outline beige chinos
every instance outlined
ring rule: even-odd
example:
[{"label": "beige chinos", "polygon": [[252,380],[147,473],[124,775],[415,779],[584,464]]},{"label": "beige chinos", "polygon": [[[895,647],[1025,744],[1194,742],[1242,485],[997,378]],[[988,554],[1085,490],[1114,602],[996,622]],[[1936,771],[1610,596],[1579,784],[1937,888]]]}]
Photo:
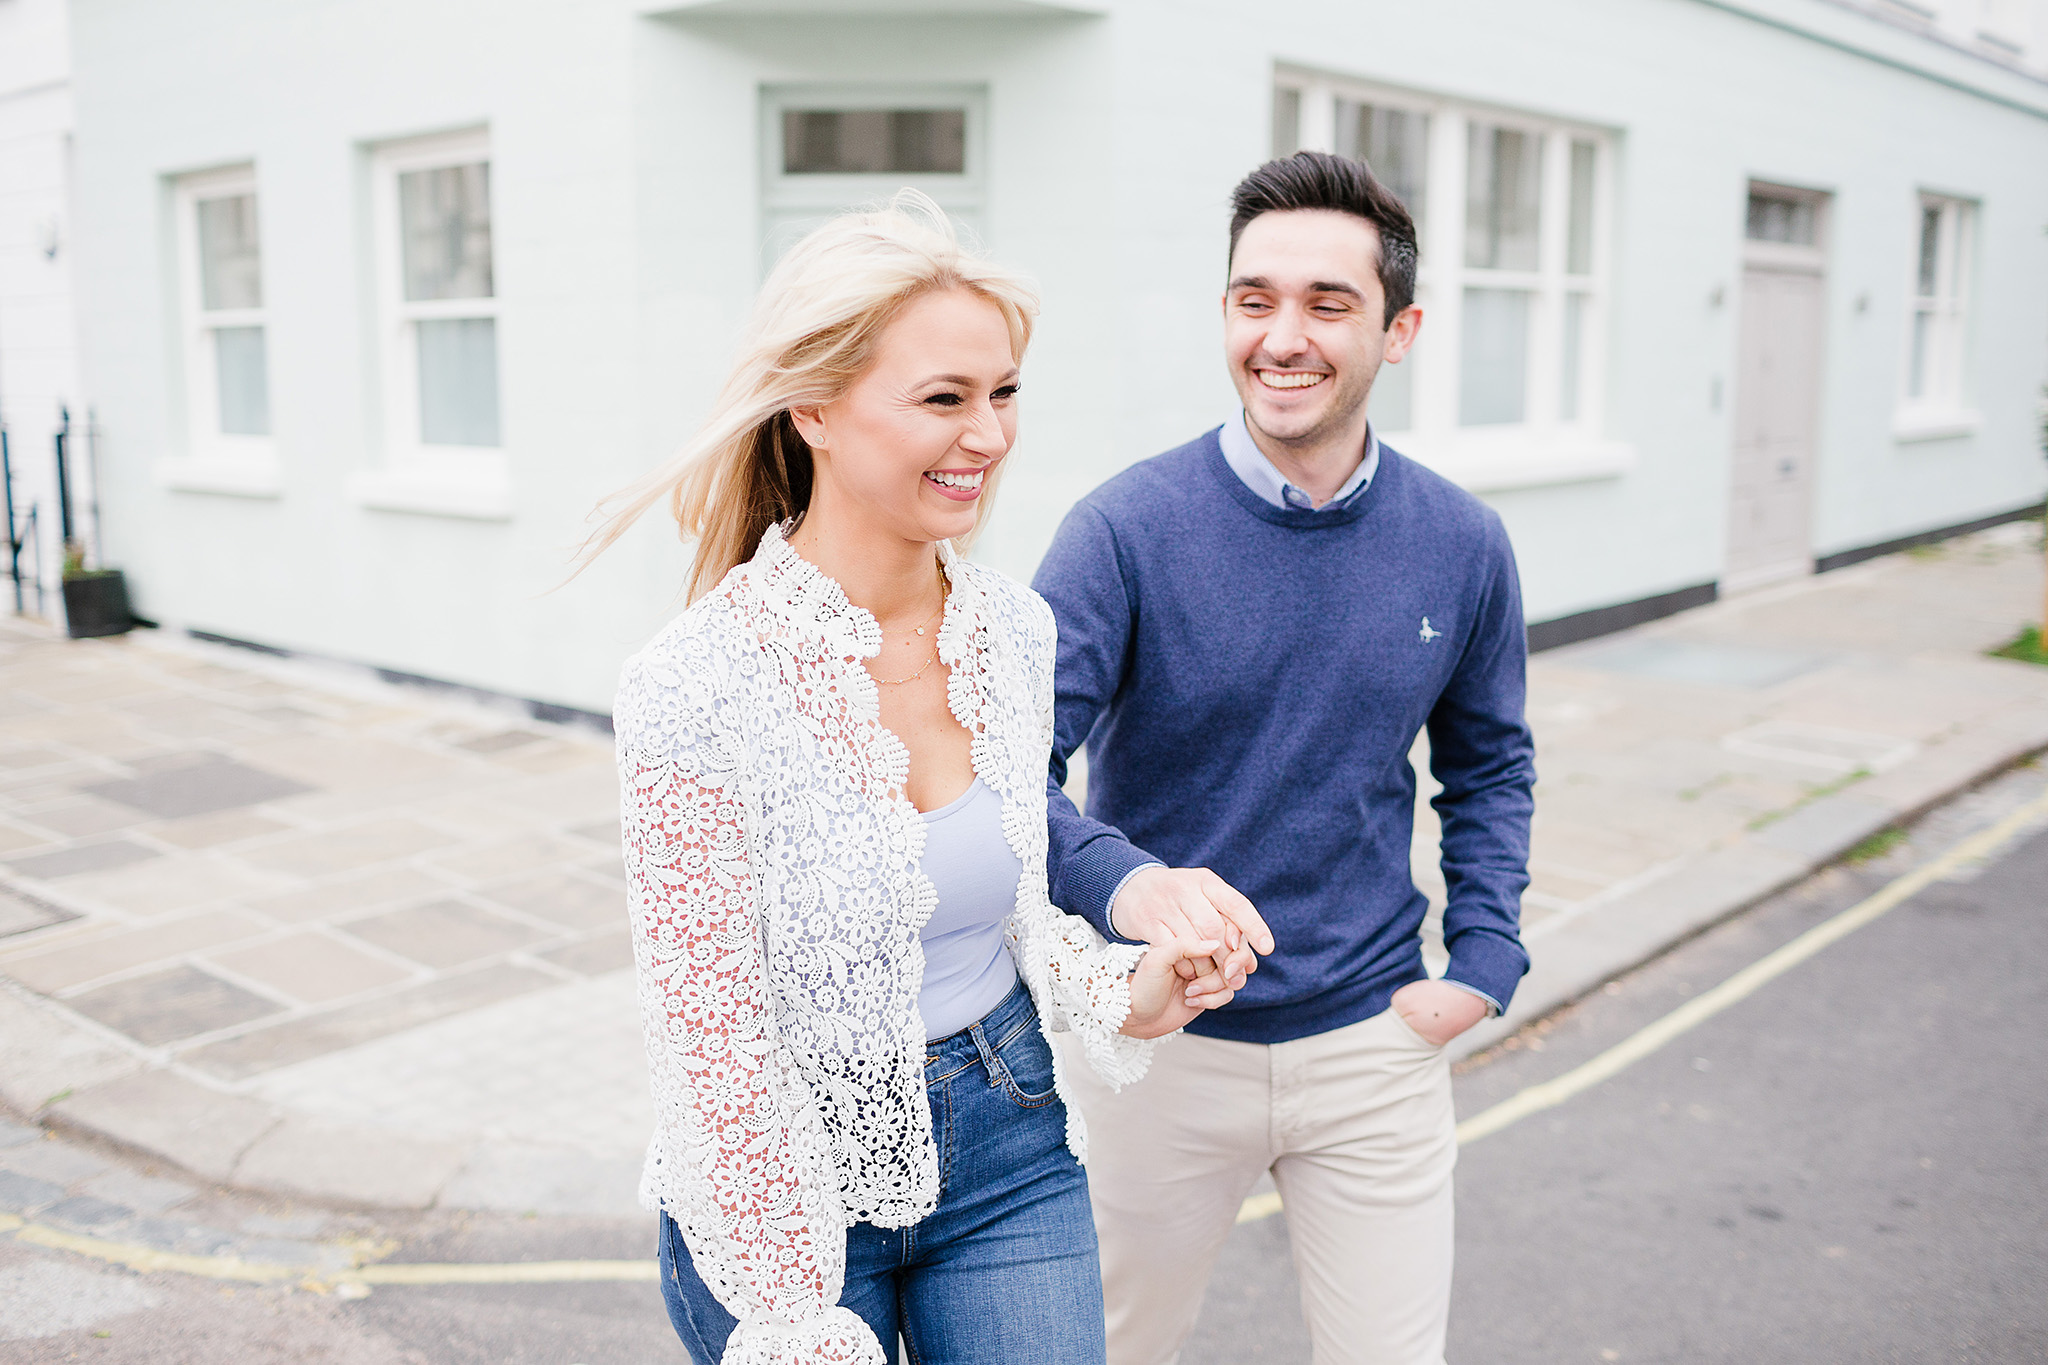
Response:
[{"label": "beige chinos", "polygon": [[1452,1266],[1455,1124],[1447,1059],[1391,1010],[1353,1025],[1279,1044],[1255,1044],[1180,1034],[1161,1041],[1146,1079],[1117,1094],[1084,1067],[1067,1065],[1089,1132],[1089,1178],[1104,1273],[1110,1365],[1173,1365],[1196,1318],[1203,1290],[1243,1201],[1263,1171],[1272,1170],[1287,1220],[1316,1365],[1442,1365]]}]

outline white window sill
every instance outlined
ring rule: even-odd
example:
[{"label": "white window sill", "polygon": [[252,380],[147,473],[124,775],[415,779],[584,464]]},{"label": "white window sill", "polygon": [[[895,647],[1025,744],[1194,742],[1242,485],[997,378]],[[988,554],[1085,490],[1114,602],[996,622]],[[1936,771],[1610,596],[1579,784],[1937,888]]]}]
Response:
[{"label": "white window sill", "polygon": [[509,480],[504,477],[453,477],[428,470],[388,469],[356,473],[348,482],[349,497],[363,507],[381,511],[485,521],[506,521],[512,516]]},{"label": "white window sill", "polygon": [[186,456],[163,459],[154,463],[153,474],[158,486],[175,492],[209,494],[258,499],[275,499],[281,495],[281,483],[275,459],[231,456]]},{"label": "white window sill", "polygon": [[1426,437],[1392,434],[1386,443],[1474,493],[1497,492],[1618,477],[1634,469],[1638,458],[1633,445],[1584,437],[1536,437],[1472,436]]},{"label": "white window sill", "polygon": [[1904,443],[1949,439],[1974,435],[1982,426],[1982,414],[1974,410],[1953,409],[1949,410],[1911,410],[1899,413],[1894,419],[1892,433],[1894,440]]}]

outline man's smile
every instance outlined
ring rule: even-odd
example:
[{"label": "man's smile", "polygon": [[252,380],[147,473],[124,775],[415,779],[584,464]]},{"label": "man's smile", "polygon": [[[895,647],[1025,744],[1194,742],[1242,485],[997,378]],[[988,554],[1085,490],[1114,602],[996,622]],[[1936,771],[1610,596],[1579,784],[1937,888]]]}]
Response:
[{"label": "man's smile", "polygon": [[1262,369],[1254,369],[1254,374],[1265,387],[1280,390],[1297,390],[1312,387],[1331,377],[1325,372],[1289,371]]}]

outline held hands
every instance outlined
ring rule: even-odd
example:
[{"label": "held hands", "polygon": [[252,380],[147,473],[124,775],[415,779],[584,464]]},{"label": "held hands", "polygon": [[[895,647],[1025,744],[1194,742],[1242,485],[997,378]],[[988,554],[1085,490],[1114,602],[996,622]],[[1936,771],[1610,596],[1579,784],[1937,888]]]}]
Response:
[{"label": "held hands", "polygon": [[1273,952],[1273,936],[1249,900],[1209,869],[1150,867],[1129,876],[1110,907],[1110,923],[1120,936],[1158,945],[1213,941],[1213,961],[1183,955],[1173,959],[1175,972],[1188,985],[1187,1003],[1211,1009],[1228,1002],[1257,966],[1257,955]]},{"label": "held hands", "polygon": [[[1235,992],[1218,974],[1212,958],[1223,947],[1220,939],[1169,939],[1152,943],[1130,979],[1130,1010],[1119,1032],[1143,1040],[1174,1033],[1206,1010],[1229,1001]],[[1184,983],[1182,973],[1185,969],[1197,972],[1193,986]],[[1199,1003],[1194,992],[1203,991]]]},{"label": "held hands", "polygon": [[1392,1005],[1411,1028],[1433,1046],[1440,1048],[1487,1016],[1487,1001],[1470,992],[1436,978],[1412,982],[1396,991],[1392,997]]}]

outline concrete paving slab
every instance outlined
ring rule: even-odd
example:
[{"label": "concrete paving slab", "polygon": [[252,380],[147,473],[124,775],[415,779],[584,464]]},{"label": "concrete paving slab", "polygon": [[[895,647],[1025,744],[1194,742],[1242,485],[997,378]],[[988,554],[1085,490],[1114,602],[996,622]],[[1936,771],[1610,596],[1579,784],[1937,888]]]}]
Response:
[{"label": "concrete paving slab", "polygon": [[501,963],[391,993],[377,998],[269,1026],[187,1052],[180,1060],[202,1071],[232,1082],[285,1066],[401,1032],[435,1020],[558,984],[557,979],[532,969]]},{"label": "concrete paving slab", "polygon": [[630,932],[623,928],[614,932],[599,934],[590,938],[539,954],[540,958],[579,975],[595,977],[629,968],[635,964]]},{"label": "concrete paving slab", "polygon": [[108,927],[92,938],[52,948],[0,953],[0,971],[37,991],[51,993],[157,961],[263,934],[271,928],[259,918],[240,911],[222,910],[189,915],[163,923],[128,929]]},{"label": "concrete paving slab", "polygon": [[481,888],[476,895],[492,902],[576,930],[592,930],[624,924],[626,907],[618,884],[576,872],[551,872],[510,880]]},{"label": "concrete paving slab", "polygon": [[133,809],[91,797],[70,795],[49,803],[32,802],[33,794],[16,791],[9,794],[20,817],[38,828],[68,839],[127,830],[141,823],[146,817]]},{"label": "concrete paving slab", "polygon": [[0,1150],[19,1146],[25,1143],[40,1140],[42,1132],[36,1128],[0,1120]]},{"label": "concrete paving slab", "polygon": [[20,875],[47,880],[58,879],[129,866],[161,856],[158,851],[127,840],[112,839],[41,854],[26,855],[7,859],[7,865]]},{"label": "concrete paving slab", "polygon": [[0,940],[67,922],[79,918],[77,913],[55,905],[22,891],[0,887]]},{"label": "concrete paving slab", "polygon": [[384,818],[324,831],[280,839],[242,852],[239,859],[255,867],[302,877],[317,877],[366,868],[381,863],[407,858],[456,842],[451,836],[412,820]]},{"label": "concrete paving slab", "polygon": [[66,880],[62,888],[66,896],[140,917],[154,917],[235,900],[287,884],[287,878],[254,871],[230,859],[178,852],[136,866],[113,871],[90,873]]},{"label": "concrete paving slab", "polygon": [[360,994],[407,978],[408,969],[350,946],[334,934],[301,932],[242,948],[208,952],[205,960],[304,1003],[322,1004]]},{"label": "concrete paving slab", "polygon": [[391,867],[361,875],[347,875],[315,885],[248,900],[245,904],[269,918],[285,923],[301,923],[353,917],[370,910],[406,901],[420,901],[447,894],[450,884],[410,867]]},{"label": "concrete paving slab", "polygon": [[152,1070],[86,1089],[52,1106],[51,1115],[62,1123],[75,1125],[139,1150],[157,1154],[207,1180],[225,1180],[248,1147],[278,1122],[278,1116],[268,1106],[206,1088],[169,1071]]},{"label": "concrete paving slab", "polygon": [[397,1208],[426,1208],[467,1160],[474,1144],[424,1141],[376,1129],[290,1117],[253,1144],[232,1173],[234,1182],[258,1189],[285,1191],[346,1203]]},{"label": "concrete paving slab", "polygon": [[84,788],[89,794],[165,819],[211,814],[257,804],[313,790],[310,785],[215,755],[177,767],[132,779],[116,779]]},{"label": "concrete paving slab", "polygon": [[232,811],[168,821],[144,827],[143,831],[150,837],[188,849],[205,849],[285,832],[294,826],[247,811]]},{"label": "concrete paving slab", "polygon": [[65,998],[66,1006],[148,1046],[170,1043],[251,1022],[264,1016],[284,1012],[284,1006],[192,965],[182,965],[92,988]]},{"label": "concrete paving slab", "polygon": [[425,966],[446,970],[522,948],[549,936],[545,931],[474,905],[454,900],[443,900],[344,922],[339,931]]}]

